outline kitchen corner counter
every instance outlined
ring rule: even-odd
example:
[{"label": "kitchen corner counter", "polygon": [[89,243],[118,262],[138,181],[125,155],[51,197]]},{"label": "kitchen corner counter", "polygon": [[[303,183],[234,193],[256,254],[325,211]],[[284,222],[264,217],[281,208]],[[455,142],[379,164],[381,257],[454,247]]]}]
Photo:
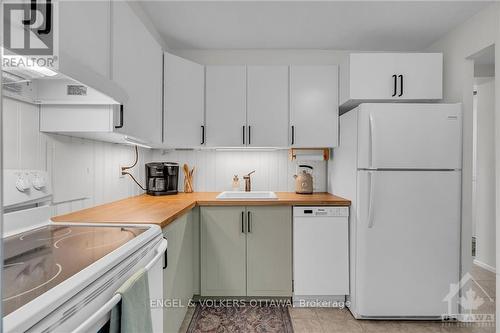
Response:
[{"label": "kitchen corner counter", "polygon": [[164,227],[196,206],[277,206],[281,205],[298,206],[327,206],[350,206],[351,201],[328,193],[315,193],[311,195],[303,195],[290,192],[276,192],[278,200],[217,200],[216,197],[220,192],[196,192],[194,193],[180,193],[176,195],[164,196],[150,196],[145,194],[109,203],[63,215],[51,218],[55,222],[103,223],[114,223],[155,224]]}]

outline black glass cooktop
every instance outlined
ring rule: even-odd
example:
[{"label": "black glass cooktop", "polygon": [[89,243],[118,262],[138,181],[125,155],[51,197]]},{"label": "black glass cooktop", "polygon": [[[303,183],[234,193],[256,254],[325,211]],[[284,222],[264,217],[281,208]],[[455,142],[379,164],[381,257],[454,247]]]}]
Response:
[{"label": "black glass cooktop", "polygon": [[147,228],[133,227],[122,227],[50,225],[9,237],[4,239],[4,248],[3,303],[3,316],[7,315],[80,271],[145,231]]}]

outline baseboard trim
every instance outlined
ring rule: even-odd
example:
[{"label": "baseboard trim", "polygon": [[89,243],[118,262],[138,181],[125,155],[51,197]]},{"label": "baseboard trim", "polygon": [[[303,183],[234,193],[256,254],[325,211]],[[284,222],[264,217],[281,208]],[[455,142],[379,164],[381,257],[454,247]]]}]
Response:
[{"label": "baseboard trim", "polygon": [[473,263],[480,267],[489,271],[496,274],[496,268],[482,262],[474,258]]}]

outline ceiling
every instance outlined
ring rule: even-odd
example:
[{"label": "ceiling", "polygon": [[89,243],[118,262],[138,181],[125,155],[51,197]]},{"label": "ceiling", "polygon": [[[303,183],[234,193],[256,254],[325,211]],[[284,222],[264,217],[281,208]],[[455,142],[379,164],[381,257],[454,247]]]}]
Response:
[{"label": "ceiling", "polygon": [[486,1],[366,1],[233,1],[141,1],[142,6],[170,49],[320,49],[390,51],[404,51],[421,50],[491,3]]}]

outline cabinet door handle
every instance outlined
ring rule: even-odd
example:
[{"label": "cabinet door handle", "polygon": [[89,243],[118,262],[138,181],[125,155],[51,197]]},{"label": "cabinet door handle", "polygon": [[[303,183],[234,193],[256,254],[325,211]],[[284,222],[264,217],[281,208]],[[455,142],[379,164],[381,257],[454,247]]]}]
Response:
[{"label": "cabinet door handle", "polygon": [[395,97],[397,94],[397,75],[395,74],[391,77],[393,77],[393,92],[392,97]]},{"label": "cabinet door handle", "polygon": [[205,126],[203,125],[201,125],[201,144],[203,145],[205,142]]},{"label": "cabinet door handle", "polygon": [[247,227],[248,233],[249,233],[253,232],[251,230],[251,213],[249,210],[247,213]]},{"label": "cabinet door handle", "polygon": [[400,83],[400,92],[398,96],[399,97],[403,96],[404,90],[403,82],[404,80],[403,75],[399,75]]},{"label": "cabinet door handle", "polygon": [[294,145],[295,139],[295,128],[293,124],[291,127],[291,145]]},{"label": "cabinet door handle", "polygon": [[250,146],[251,142],[251,127],[249,124],[248,129],[248,143]]},{"label": "cabinet door handle", "polygon": [[247,127],[243,125],[242,128],[242,140],[244,146],[245,143],[245,127]]},{"label": "cabinet door handle", "polygon": [[245,233],[244,219],[245,219],[244,213],[242,210],[241,215],[241,232],[244,233]]},{"label": "cabinet door handle", "polygon": [[120,116],[120,120],[119,125],[115,126],[114,125],[115,129],[117,129],[122,128],[124,125],[124,108],[123,104],[120,104],[120,108],[119,112]]}]

